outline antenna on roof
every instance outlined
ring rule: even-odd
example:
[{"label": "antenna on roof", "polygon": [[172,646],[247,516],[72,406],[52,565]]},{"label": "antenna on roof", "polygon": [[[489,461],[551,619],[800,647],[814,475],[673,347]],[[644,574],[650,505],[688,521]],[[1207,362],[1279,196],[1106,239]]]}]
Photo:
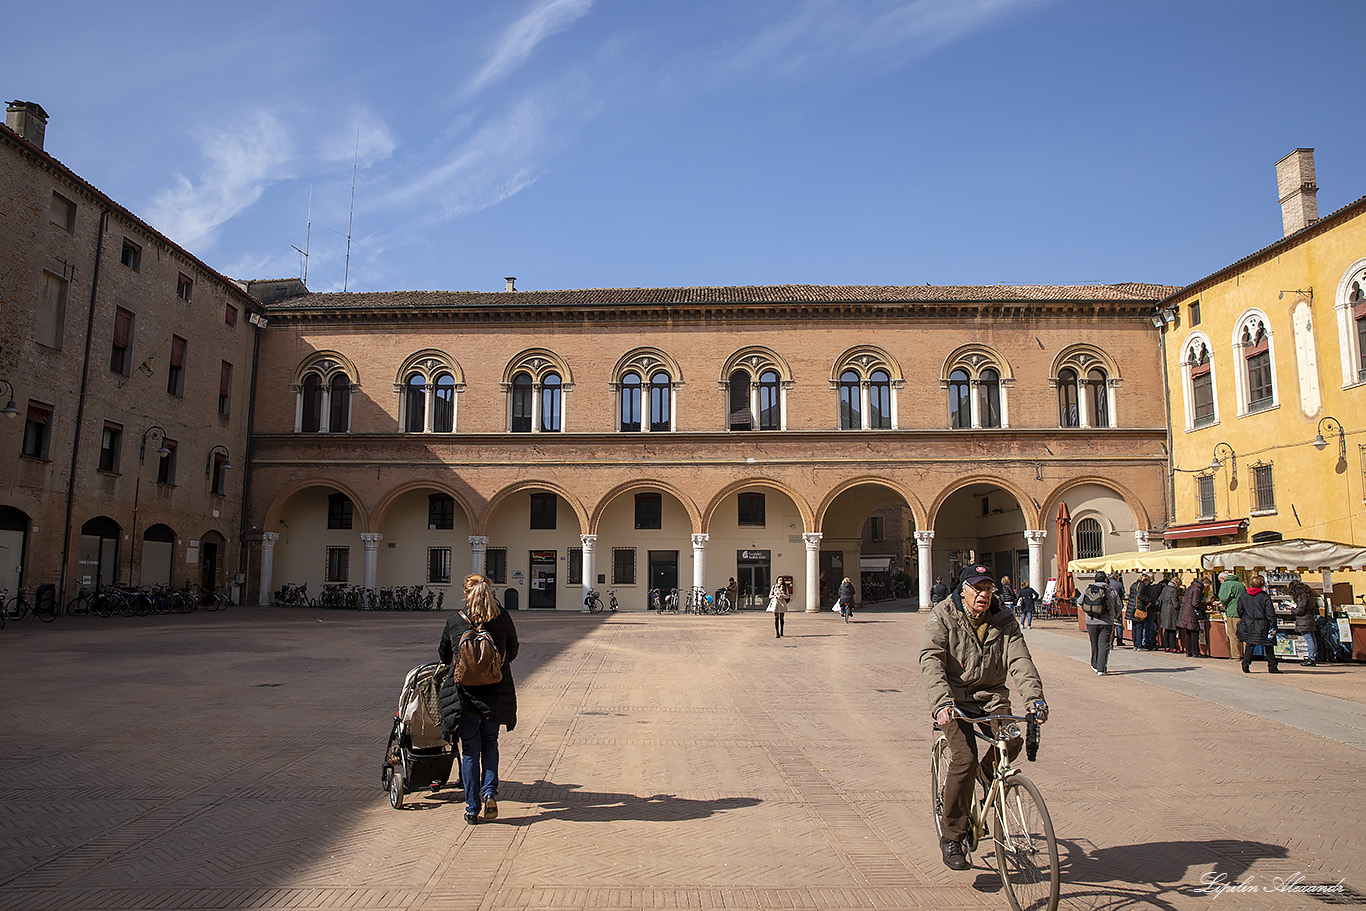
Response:
[{"label": "antenna on roof", "polygon": [[301,267],[302,275],[301,280],[306,286],[308,262],[311,234],[311,203],[312,187],[310,184],[309,199],[307,213],[306,238],[305,248],[301,251],[296,245],[291,245],[293,249],[301,255]]},{"label": "antenna on roof", "polygon": [[352,226],[354,211],[354,200],[357,168],[360,125],[358,123],[357,130],[355,156],[353,160],[353,182],[351,196],[351,204],[348,219],[347,245],[344,272],[344,284],[343,291],[346,291],[349,278],[349,256],[352,233]]}]

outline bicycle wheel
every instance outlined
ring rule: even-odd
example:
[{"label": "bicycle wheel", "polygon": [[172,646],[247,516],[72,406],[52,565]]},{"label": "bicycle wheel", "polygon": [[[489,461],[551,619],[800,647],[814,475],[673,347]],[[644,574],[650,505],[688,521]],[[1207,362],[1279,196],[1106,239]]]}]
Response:
[{"label": "bicycle wheel", "polygon": [[946,737],[938,733],[932,749],[930,770],[931,782],[931,805],[936,829],[940,837],[944,837],[943,828],[944,792],[946,784],[949,761]]},{"label": "bicycle wheel", "polygon": [[1006,781],[1003,792],[996,801],[996,827],[992,834],[995,844],[997,866],[1013,911],[1055,911],[1058,905],[1060,888],[1060,863],[1053,825],[1040,793],[1032,781],[1021,775],[1013,775]]},{"label": "bicycle wheel", "polygon": [[5,605],[5,612],[7,619],[14,621],[22,620],[28,614],[28,605],[21,595],[13,598]]},{"label": "bicycle wheel", "polygon": [[37,599],[34,606],[34,614],[36,618],[43,622],[54,622],[58,615],[58,606],[55,594]]}]

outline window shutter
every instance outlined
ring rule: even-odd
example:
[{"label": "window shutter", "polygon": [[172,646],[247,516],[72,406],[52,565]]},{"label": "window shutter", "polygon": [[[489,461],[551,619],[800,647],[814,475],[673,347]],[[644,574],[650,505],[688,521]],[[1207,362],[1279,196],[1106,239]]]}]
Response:
[{"label": "window shutter", "polygon": [[50,419],[50,411],[43,407],[30,404],[28,408],[27,420],[38,424],[47,425]]},{"label": "window shutter", "polygon": [[224,361],[221,367],[220,387],[219,396],[227,396],[230,392],[232,365]]},{"label": "window shutter", "polygon": [[116,310],[116,316],[113,343],[115,347],[124,348],[128,347],[132,318],[132,314],[120,308]]},{"label": "window shutter", "polygon": [[185,340],[177,336],[173,336],[172,341],[172,348],[170,358],[170,366],[176,368],[182,367],[184,362]]}]

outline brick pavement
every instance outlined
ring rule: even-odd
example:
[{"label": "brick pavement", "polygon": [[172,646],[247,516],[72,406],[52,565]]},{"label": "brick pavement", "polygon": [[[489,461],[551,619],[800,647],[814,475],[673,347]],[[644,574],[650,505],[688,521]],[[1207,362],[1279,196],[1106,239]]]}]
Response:
[{"label": "brick pavement", "polygon": [[[465,827],[458,792],[413,795],[402,812],[389,808],[377,774],[403,673],[433,656],[442,616],[236,608],[221,614],[17,624],[0,631],[0,909],[549,909],[982,909],[1007,907],[993,869],[950,872],[939,861],[926,795],[929,726],[914,656],[924,615],[871,610],[847,626],[833,615],[789,614],[787,638],[775,641],[767,614],[714,617],[518,613],[520,725],[503,739],[501,819]],[[1027,767],[1048,800],[1064,855],[1064,909],[1319,908],[1322,901],[1286,893],[1197,894],[1204,873],[1261,886],[1297,874],[1366,891],[1366,800],[1361,749],[1130,676],[1101,678],[1039,634],[1034,649],[1054,708],[1038,763]]]}]

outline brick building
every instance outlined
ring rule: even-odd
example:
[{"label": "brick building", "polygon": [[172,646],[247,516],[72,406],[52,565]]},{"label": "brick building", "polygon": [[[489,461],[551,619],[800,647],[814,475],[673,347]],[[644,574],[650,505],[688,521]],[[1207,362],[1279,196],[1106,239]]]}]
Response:
[{"label": "brick building", "polygon": [[181,585],[189,580],[224,589],[238,570],[242,497],[258,305],[240,286],[214,271],[43,151],[47,114],[36,103],[12,102],[0,138],[0,263],[0,396],[15,407],[0,424],[0,589],[55,584],[71,598],[79,587],[118,582]]},{"label": "brick building", "polygon": [[517,291],[511,278],[504,292],[323,293],[284,297],[267,304],[270,326],[262,341],[248,515],[253,590],[263,599],[282,583],[448,586],[470,570],[484,570],[517,606],[579,610],[586,587],[613,588],[626,608],[644,609],[650,588],[738,586],[761,597],[773,576],[794,577],[794,608],[817,609],[820,589],[858,576],[871,517],[895,517],[892,533],[905,541],[923,603],[932,579],[972,559],[1041,587],[1056,571],[1056,514],[1065,501],[1080,553],[1133,550],[1166,524],[1164,378],[1151,313],[1170,288],[1149,285],[936,287],[793,286]]}]

